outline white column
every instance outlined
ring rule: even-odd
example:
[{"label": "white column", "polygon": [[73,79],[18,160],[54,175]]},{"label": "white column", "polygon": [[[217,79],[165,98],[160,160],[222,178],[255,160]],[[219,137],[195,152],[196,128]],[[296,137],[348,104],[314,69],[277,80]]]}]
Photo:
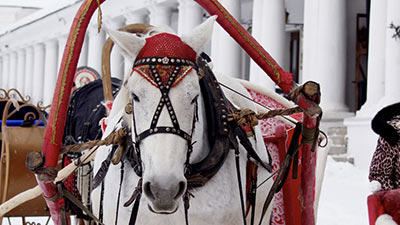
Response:
[{"label": "white column", "polygon": [[[148,14],[149,12],[147,10],[143,12],[133,11],[129,11],[124,14],[126,20],[125,21],[126,25],[131,24],[141,23],[146,24],[148,23]],[[133,64],[133,59],[131,59],[128,57],[124,56],[124,74],[125,76],[131,72]]]},{"label": "white column", "polygon": [[191,31],[203,21],[203,10],[195,1],[191,0],[178,0],[179,5],[178,8],[179,12],[178,21],[178,34],[180,35],[185,34]]},{"label": "white column", "polygon": [[386,32],[386,37],[385,72],[385,96],[383,102],[384,105],[395,103],[400,101],[400,93],[399,89],[400,79],[400,40],[392,37],[395,33],[394,29],[387,28],[392,23],[396,26],[400,26],[400,13],[399,15],[400,7],[400,1],[396,0],[387,0],[387,9]]},{"label": "white column", "polygon": [[[241,50],[239,46],[223,29],[220,25],[216,23],[214,27],[211,46],[211,56],[213,61],[214,67],[214,71],[222,73],[228,76],[239,78],[241,75]],[[220,2],[236,19],[240,19],[240,0],[221,0]]]},{"label": "white column", "polygon": [[3,55],[1,56],[0,57],[0,87],[1,89],[4,83],[3,81],[4,77],[3,72],[4,59],[4,55]]},{"label": "white column", "polygon": [[369,38],[368,61],[368,71],[367,94],[367,100],[358,113],[357,111],[357,116],[359,115],[370,114],[374,113],[378,106],[379,101],[383,98],[385,90],[385,49],[387,24],[386,22],[387,0],[380,0],[378,1],[371,1],[370,13],[369,30]]},{"label": "white column", "polygon": [[88,53],[88,40],[87,35],[86,35],[83,43],[79,59],[77,67],[87,66],[85,65],[87,65]]},{"label": "white column", "polygon": [[345,112],[349,110],[345,104],[345,89],[346,67],[346,37],[346,0],[305,0],[304,39],[304,70],[302,83],[309,80],[314,80],[320,84],[322,93],[321,106],[327,114],[338,115],[337,112]]},{"label": "white column", "polygon": [[33,103],[35,103],[43,100],[43,90],[44,84],[43,86],[44,80],[44,66],[45,52],[44,45],[40,43],[38,43],[34,45],[34,56],[33,77],[33,95],[32,100],[33,98]]},{"label": "white column", "polygon": [[[113,77],[115,77],[122,80],[124,79],[124,59],[121,52],[120,48],[115,45],[112,50],[110,57],[111,75]],[[113,21],[113,23],[116,28],[119,28],[125,25],[125,23],[124,19],[121,19]]]},{"label": "white column", "polygon": [[172,7],[168,5],[162,5],[156,4],[158,5],[152,5],[148,8],[150,12],[149,16],[150,18],[150,24],[154,26],[171,26],[171,19]]},{"label": "white column", "polygon": [[2,80],[1,78],[2,84],[1,82],[0,88],[6,89],[6,91],[9,87],[9,83],[8,85],[9,79],[9,68],[10,58],[9,54],[5,54],[4,56],[3,54],[3,59],[2,76]]},{"label": "white column", "polygon": [[100,75],[101,73],[101,63],[102,51],[103,45],[105,41],[105,33],[102,29],[99,34],[97,28],[97,25],[95,26],[91,26],[89,29],[88,35],[89,39],[88,48],[88,58],[87,65],[92,68],[96,70]]},{"label": "white column", "polygon": [[20,92],[22,95],[26,95],[26,92],[24,88],[25,72],[25,53],[24,49],[21,49],[17,51],[17,72],[16,83],[16,87]]},{"label": "white column", "polygon": [[[285,53],[285,43],[286,39],[285,26],[285,8],[284,1],[280,0],[254,0],[253,11],[253,25],[252,29],[256,39],[277,62],[281,66],[283,66]],[[274,91],[275,87],[275,84],[261,68],[253,61],[251,61],[250,70],[250,81],[258,84],[269,90]]]},{"label": "white column", "polygon": [[17,54],[16,52],[12,52],[10,55],[10,60],[9,77],[9,88],[16,88],[17,76]]},{"label": "white column", "polygon": [[34,59],[33,52],[33,48],[34,47],[30,46],[26,48],[25,51],[26,56],[25,57],[26,61],[25,66],[25,76],[24,85],[25,95],[29,95],[31,98],[33,95],[33,63]]},{"label": "white column", "polygon": [[61,64],[61,63],[63,56],[66,43],[67,39],[67,37],[65,36],[60,36],[60,38],[59,36],[57,40],[58,42],[58,54],[57,67],[57,71],[59,71]]},{"label": "white column", "polygon": [[58,45],[57,40],[49,40],[45,42],[45,56],[44,75],[43,102],[45,106],[51,104],[52,99],[54,92],[55,87],[57,80],[57,63],[58,49]]}]

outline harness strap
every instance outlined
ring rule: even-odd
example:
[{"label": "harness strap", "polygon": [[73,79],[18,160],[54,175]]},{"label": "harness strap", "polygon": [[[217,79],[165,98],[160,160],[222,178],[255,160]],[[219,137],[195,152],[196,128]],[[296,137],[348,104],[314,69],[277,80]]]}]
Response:
[{"label": "harness strap", "polygon": [[174,128],[179,129],[179,124],[177,120],[176,115],[172,106],[172,104],[168,95],[174,81],[179,72],[180,68],[179,66],[176,66],[173,72],[169,78],[168,82],[164,85],[155,65],[151,65],[150,70],[156,81],[156,83],[160,91],[162,96],[153,117],[151,124],[151,128],[155,128],[157,124],[159,118],[161,114],[162,109],[166,106],[172,122],[174,127]]},{"label": "harness strap", "polygon": [[188,212],[188,211],[190,207],[190,202],[189,204],[191,194],[187,191],[186,192],[183,197],[184,207],[185,221],[186,225],[189,225]]},{"label": "harness strap", "polygon": [[133,206],[131,216],[129,221],[129,225],[135,225],[137,218],[138,213],[139,205],[141,199],[141,195],[143,194],[139,193],[137,197]]},{"label": "harness strap", "polygon": [[154,134],[165,133],[169,134],[173,134],[177,135],[181,137],[189,142],[191,141],[191,136],[184,131],[179,129],[168,127],[157,127],[155,128],[151,128],[147,130],[146,130],[137,136],[135,142],[138,143],[142,141],[145,138]]},{"label": "harness strap", "polygon": [[237,123],[232,123],[234,127],[234,132],[239,139],[240,143],[245,149],[250,156],[265,169],[270,173],[272,172],[272,165],[264,163],[261,159],[257,153],[254,149],[245,132]]},{"label": "harness strap", "polygon": [[133,66],[134,67],[136,67],[140,65],[148,65],[146,64],[155,65],[159,64],[163,65],[167,65],[180,66],[184,65],[191,66],[196,69],[198,68],[196,64],[193,61],[185,59],[170,57],[147,57],[143,58],[136,60]]},{"label": "harness strap", "polygon": [[256,202],[257,184],[257,175],[253,176],[252,174],[251,177],[251,186],[249,194],[249,201],[251,209],[251,219],[250,224],[253,225],[254,225],[255,217]]},{"label": "harness strap", "polygon": [[115,225],[119,224],[118,223],[119,211],[120,200],[122,185],[123,180],[124,176],[124,163],[125,162],[121,161],[120,174],[120,181],[117,200],[116,214],[115,221]]},{"label": "harness strap", "polygon": [[[105,225],[85,206],[74,196],[66,190],[65,189],[62,184],[62,182],[58,182],[57,185],[58,192],[59,196],[67,198],[67,199],[82,210],[90,217],[99,224],[101,225]],[[63,214],[62,217],[63,219],[62,224],[64,225],[64,223],[67,225],[65,214],[65,209],[63,209],[61,214]]]},{"label": "harness strap", "polygon": [[93,189],[97,188],[103,181],[108,171],[111,162],[112,156],[113,158],[114,153],[118,147],[118,145],[114,145],[116,146],[113,146],[111,151],[107,157],[102,163],[100,168],[96,174],[93,179]]},{"label": "harness strap", "polygon": [[103,210],[104,194],[104,182],[102,182],[101,189],[100,203],[99,210],[99,218],[102,223],[103,220]]},{"label": "harness strap", "polygon": [[246,219],[246,214],[243,192],[242,184],[241,179],[240,167],[240,163],[239,159],[240,155],[239,149],[237,143],[234,144],[235,158],[236,168],[238,183],[240,199],[241,207],[242,211],[243,223],[245,225],[247,224]]},{"label": "harness strap", "polygon": [[132,196],[124,205],[124,207],[128,207],[134,200],[135,202],[133,206],[129,222],[129,225],[135,225],[138,213],[139,207],[140,202],[142,193],[142,178],[140,178],[138,182],[137,186]]}]

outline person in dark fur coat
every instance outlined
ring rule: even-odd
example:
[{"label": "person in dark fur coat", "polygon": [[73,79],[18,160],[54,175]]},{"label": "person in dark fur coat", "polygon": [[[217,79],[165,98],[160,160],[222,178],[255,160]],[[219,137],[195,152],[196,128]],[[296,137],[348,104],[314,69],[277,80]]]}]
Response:
[{"label": "person in dark fur coat", "polygon": [[[384,207],[384,214],[378,219],[376,224],[400,224],[400,103],[396,103],[388,106],[379,111],[373,119],[372,122],[372,130],[379,135],[378,143],[371,162],[369,176],[372,191],[377,195],[380,200],[380,204]],[[379,220],[385,220],[385,223],[378,223]]]},{"label": "person in dark fur coat", "polygon": [[386,107],[379,111],[372,121],[372,130],[379,135],[378,143],[371,163],[369,177],[370,181],[378,181],[381,185],[381,190],[391,190],[400,188],[400,145],[399,141],[400,137],[399,135],[400,131],[400,102]]}]

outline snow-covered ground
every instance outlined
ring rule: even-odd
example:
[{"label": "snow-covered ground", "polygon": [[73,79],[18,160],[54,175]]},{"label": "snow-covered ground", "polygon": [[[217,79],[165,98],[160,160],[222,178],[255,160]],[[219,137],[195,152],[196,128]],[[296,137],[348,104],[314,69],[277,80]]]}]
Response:
[{"label": "snow-covered ground", "polygon": [[[364,225],[368,224],[368,216],[366,200],[369,193],[368,171],[361,170],[355,167],[351,163],[336,162],[330,157],[328,157],[319,205],[317,225]],[[46,219],[42,218],[28,218],[27,221],[45,224]],[[13,218],[12,225],[17,224],[22,224],[20,218]],[[4,221],[3,225],[8,225],[8,221]],[[53,223],[50,221],[49,225]]]},{"label": "snow-covered ground", "polygon": [[370,193],[369,188],[368,175],[368,171],[361,170],[355,167],[351,163],[336,162],[330,157],[328,157],[321,193],[319,205],[317,225],[364,225],[368,224],[367,197]]}]

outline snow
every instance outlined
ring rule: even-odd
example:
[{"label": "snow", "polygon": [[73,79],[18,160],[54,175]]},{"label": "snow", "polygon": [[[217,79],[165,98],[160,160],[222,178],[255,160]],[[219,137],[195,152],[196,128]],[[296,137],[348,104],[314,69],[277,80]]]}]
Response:
[{"label": "snow", "polygon": [[317,225],[341,225],[345,224],[352,225],[363,225],[368,224],[367,196],[371,193],[369,189],[368,172],[360,169],[349,163],[339,162],[335,162],[329,155],[327,162],[325,173],[320,199],[318,213]]},{"label": "snow", "polygon": [[[367,196],[370,194],[368,178],[368,172],[360,169],[349,163],[339,162],[334,161],[330,156],[328,156],[324,179],[321,192],[318,213],[317,225],[364,225],[369,224],[367,206]],[[41,222],[41,224],[45,224],[47,218],[28,217],[27,221]],[[19,224],[20,218],[12,218],[12,224]],[[4,219],[3,224],[8,225],[9,223]],[[53,224],[50,220],[49,225]]]}]

